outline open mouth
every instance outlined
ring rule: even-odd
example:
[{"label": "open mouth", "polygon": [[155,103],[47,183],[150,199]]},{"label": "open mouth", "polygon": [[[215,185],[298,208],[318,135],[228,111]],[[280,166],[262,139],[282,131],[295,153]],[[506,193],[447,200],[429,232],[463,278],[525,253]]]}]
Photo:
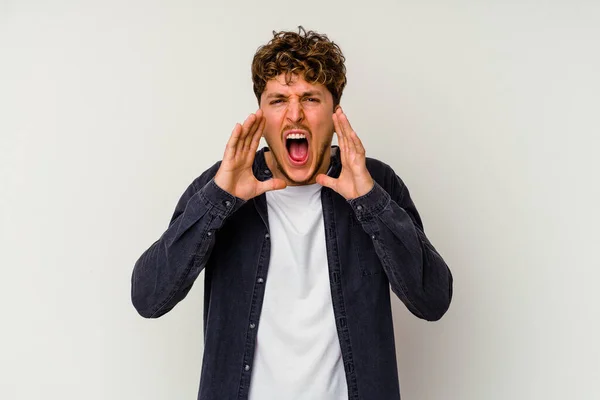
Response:
[{"label": "open mouth", "polygon": [[308,145],[308,141],[304,133],[290,133],[286,138],[286,146],[290,160],[295,165],[301,165],[305,164],[308,159],[309,153]]}]

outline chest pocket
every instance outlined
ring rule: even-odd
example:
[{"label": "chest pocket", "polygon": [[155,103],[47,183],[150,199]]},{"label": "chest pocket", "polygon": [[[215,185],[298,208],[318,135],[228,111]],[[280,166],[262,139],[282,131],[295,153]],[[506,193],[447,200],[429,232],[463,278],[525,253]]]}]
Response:
[{"label": "chest pocket", "polygon": [[383,273],[383,268],[375,250],[373,242],[371,238],[363,229],[359,221],[353,216],[351,219],[351,235],[352,250],[356,258],[359,262],[361,272],[363,276],[368,276]]}]

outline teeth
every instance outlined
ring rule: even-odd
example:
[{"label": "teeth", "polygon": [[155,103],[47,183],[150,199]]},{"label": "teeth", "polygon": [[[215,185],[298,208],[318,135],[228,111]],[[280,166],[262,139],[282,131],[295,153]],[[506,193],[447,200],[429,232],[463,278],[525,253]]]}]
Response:
[{"label": "teeth", "polygon": [[305,134],[298,133],[294,133],[287,136],[287,139],[306,139],[306,138]]}]

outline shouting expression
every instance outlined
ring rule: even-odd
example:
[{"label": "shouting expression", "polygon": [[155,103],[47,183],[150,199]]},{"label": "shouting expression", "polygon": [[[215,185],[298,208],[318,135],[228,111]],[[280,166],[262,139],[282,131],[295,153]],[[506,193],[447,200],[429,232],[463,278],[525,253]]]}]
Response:
[{"label": "shouting expression", "polygon": [[331,144],[334,129],[332,117],[333,111],[333,97],[325,85],[308,83],[302,76],[293,75],[290,83],[286,85],[284,73],[275,78],[268,81],[260,100],[260,106],[265,119],[264,136],[270,151],[265,153],[267,163],[275,177],[285,180],[288,185],[302,185],[315,183],[315,179],[318,174],[326,172],[330,162]]}]

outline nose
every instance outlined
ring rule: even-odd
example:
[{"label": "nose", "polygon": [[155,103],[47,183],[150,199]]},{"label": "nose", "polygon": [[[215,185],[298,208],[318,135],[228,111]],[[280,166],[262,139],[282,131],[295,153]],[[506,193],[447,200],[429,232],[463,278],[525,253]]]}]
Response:
[{"label": "nose", "polygon": [[303,120],[304,116],[302,106],[299,101],[290,101],[289,105],[288,106],[287,113],[286,117],[290,122],[295,124],[299,123]]}]

